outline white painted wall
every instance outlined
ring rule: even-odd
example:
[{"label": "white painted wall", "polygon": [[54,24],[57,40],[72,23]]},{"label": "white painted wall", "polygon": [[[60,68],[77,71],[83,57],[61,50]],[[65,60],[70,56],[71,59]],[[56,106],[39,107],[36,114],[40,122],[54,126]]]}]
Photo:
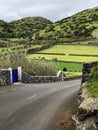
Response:
[{"label": "white painted wall", "polygon": [[18,67],[18,79],[21,83],[22,71],[21,67]]}]

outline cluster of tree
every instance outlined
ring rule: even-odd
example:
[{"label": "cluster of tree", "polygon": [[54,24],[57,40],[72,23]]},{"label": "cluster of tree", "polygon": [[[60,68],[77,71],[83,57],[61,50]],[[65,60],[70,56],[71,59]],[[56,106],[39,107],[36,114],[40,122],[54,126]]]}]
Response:
[{"label": "cluster of tree", "polygon": [[32,38],[32,35],[36,32],[40,30],[46,29],[45,28],[46,26],[52,23],[51,21],[41,17],[30,17],[26,18],[16,21],[9,23],[2,21],[0,21],[0,37],[3,38],[19,38],[23,37],[24,38],[28,37]]}]

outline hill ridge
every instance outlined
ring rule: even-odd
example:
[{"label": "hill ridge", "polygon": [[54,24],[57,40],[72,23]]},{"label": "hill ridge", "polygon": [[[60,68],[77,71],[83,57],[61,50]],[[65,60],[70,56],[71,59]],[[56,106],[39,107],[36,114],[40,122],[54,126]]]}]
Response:
[{"label": "hill ridge", "polygon": [[98,6],[93,8],[84,10],[81,12],[79,12],[69,17],[63,19],[59,21],[53,22],[47,19],[40,16],[31,17],[27,17],[14,21],[8,23],[2,20],[0,20],[0,38],[21,38],[21,37],[25,38],[30,36],[32,40],[45,40],[49,41],[50,40],[54,40],[58,42],[65,42],[66,40],[71,41],[76,39],[77,40],[81,40],[94,39],[98,38]]}]

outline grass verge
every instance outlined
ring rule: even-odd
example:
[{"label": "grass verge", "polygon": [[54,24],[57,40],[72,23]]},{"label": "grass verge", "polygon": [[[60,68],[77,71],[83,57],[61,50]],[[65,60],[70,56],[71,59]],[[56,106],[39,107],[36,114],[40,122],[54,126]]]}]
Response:
[{"label": "grass verge", "polygon": [[98,65],[94,67],[93,67],[91,71],[91,73],[89,77],[89,79],[85,84],[84,82],[84,87],[87,87],[89,91],[93,97],[97,97],[98,99]]}]

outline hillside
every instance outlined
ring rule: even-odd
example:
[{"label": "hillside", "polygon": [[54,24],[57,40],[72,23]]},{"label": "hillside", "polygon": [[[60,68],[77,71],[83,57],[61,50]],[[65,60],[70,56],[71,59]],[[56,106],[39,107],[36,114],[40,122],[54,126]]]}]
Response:
[{"label": "hillside", "polygon": [[72,16],[61,20],[54,23],[51,22],[51,21],[41,17],[32,17],[24,18],[20,20],[9,23],[5,22],[1,20],[0,23],[0,38],[19,38],[23,37],[24,38],[29,37],[32,41],[32,39],[34,40],[41,41],[39,40],[49,41],[53,41],[62,42],[80,40],[85,40],[94,39],[98,39],[98,7],[96,7],[92,9],[88,9],[78,13]]},{"label": "hillside", "polygon": [[37,17],[30,17],[26,18],[23,18],[23,19],[8,23],[3,21],[0,21],[0,36],[1,38],[8,37],[12,37],[10,38],[14,37],[14,38],[16,37],[20,38],[21,37],[29,37],[33,35],[33,33],[35,33],[37,31],[42,30],[48,25],[52,23],[51,21],[46,19],[47,18]]},{"label": "hillside", "polygon": [[42,31],[40,31],[40,37],[44,37],[46,39],[55,39],[55,40],[63,42],[63,41],[77,39],[81,40],[94,39],[98,38],[98,7],[97,6],[96,8],[85,10],[76,14],[72,16],[61,20],[62,21],[57,21],[57,22],[52,24],[47,27]]}]

